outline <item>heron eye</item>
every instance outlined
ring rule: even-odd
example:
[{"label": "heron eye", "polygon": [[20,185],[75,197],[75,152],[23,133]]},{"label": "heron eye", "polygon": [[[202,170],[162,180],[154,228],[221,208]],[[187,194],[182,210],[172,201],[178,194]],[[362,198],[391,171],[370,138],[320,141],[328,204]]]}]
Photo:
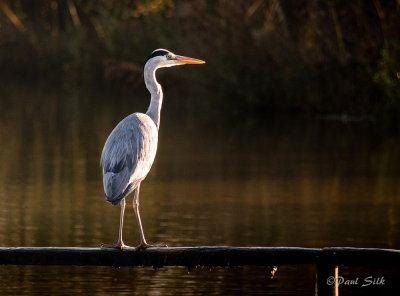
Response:
[{"label": "heron eye", "polygon": [[170,60],[172,59],[172,55],[168,54],[167,53],[166,57],[169,61]]}]

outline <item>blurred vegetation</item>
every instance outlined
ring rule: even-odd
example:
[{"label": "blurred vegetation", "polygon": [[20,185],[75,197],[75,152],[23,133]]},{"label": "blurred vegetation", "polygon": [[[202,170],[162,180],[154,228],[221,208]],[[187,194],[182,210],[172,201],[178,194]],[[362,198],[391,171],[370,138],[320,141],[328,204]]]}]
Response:
[{"label": "blurred vegetation", "polygon": [[[198,103],[205,109],[219,110],[234,115],[249,112],[262,117],[269,112],[288,112],[308,114],[344,114],[350,118],[368,119],[372,118],[394,125],[400,118],[400,0],[234,0],[59,0],[0,0],[0,69],[2,80],[36,81],[43,80],[68,87],[80,85],[126,85],[142,88],[142,62],[154,48],[165,47],[175,52],[207,60],[207,65],[183,73],[200,94],[207,94],[207,98]],[[167,83],[182,80],[182,73],[171,71],[171,75],[162,79]]]}]

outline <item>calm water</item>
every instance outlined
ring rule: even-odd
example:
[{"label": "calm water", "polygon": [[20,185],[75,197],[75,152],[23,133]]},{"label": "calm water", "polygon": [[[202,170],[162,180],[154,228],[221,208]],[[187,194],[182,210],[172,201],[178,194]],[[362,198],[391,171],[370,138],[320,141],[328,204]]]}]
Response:
[{"label": "calm water", "polygon": [[[179,97],[169,103],[168,90],[162,117],[158,155],[151,172],[141,187],[141,213],[148,242],[162,242],[172,246],[218,245],[253,246],[293,246],[314,247],[337,246],[400,248],[400,138],[398,134],[384,133],[371,124],[334,122],[321,120],[268,119],[257,125],[240,118],[230,124],[223,118],[214,118],[205,112],[179,112]],[[115,99],[115,94],[92,95],[82,92],[48,91],[39,87],[31,91],[9,86],[0,92],[0,246],[99,246],[101,242],[112,243],[117,239],[119,209],[104,201],[99,158],[104,141],[117,122],[132,111],[145,111],[148,95],[144,93],[136,100],[123,95]],[[189,273],[185,268],[145,268],[0,266],[0,290],[2,295],[283,295],[312,295],[314,287],[315,270],[313,266],[281,266],[273,280],[269,276],[269,269],[260,267],[196,269]],[[127,208],[124,233],[125,243],[132,245],[138,244],[138,236],[132,208]],[[398,272],[374,270],[343,271],[349,276],[384,275],[392,290],[399,278]],[[377,290],[344,287],[343,291],[355,295],[373,294]]]}]

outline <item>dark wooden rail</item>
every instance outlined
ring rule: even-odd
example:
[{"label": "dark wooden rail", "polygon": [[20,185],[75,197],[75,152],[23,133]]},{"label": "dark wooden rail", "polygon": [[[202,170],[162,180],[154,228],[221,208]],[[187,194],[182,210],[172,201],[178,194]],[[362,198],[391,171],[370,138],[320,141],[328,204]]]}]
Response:
[{"label": "dark wooden rail", "polygon": [[337,277],[339,266],[349,266],[396,269],[400,267],[400,250],[363,248],[344,248],[340,247],[328,248],[269,247],[221,247],[200,246],[198,247],[184,247],[152,248],[145,250],[138,250],[134,248],[129,248],[122,251],[115,249],[67,247],[0,247],[0,265],[65,265],[88,266],[151,266],[158,268],[165,266],[185,266],[190,268],[198,266],[242,266],[246,265],[261,266],[272,266],[294,264],[315,264],[317,268],[317,287],[318,295],[338,295],[338,285],[327,285],[327,278],[331,276]]},{"label": "dark wooden rail", "polygon": [[134,248],[128,248],[122,251],[116,249],[98,248],[63,247],[0,247],[0,264],[5,265],[70,265],[85,266],[89,265],[108,266],[152,266],[156,267],[171,266],[241,266],[245,265],[268,266],[291,264],[318,264],[338,266],[352,266],[386,268],[398,268],[400,264],[400,250],[364,248],[344,248],[340,247],[326,248],[271,247],[251,247],[200,246],[196,247],[182,247],[152,248],[145,250],[138,250]]},{"label": "dark wooden rail", "polygon": [[235,247],[181,247],[159,248],[150,248],[146,250],[138,250],[134,248],[129,248],[122,251],[116,249],[96,248],[61,248],[53,247],[35,248],[19,247],[17,248],[0,248],[0,264],[33,265],[82,265],[119,266],[151,266],[155,267],[172,266],[186,266],[190,267],[199,266],[232,266],[255,265],[261,266],[291,264],[315,264],[321,249],[293,248]]}]

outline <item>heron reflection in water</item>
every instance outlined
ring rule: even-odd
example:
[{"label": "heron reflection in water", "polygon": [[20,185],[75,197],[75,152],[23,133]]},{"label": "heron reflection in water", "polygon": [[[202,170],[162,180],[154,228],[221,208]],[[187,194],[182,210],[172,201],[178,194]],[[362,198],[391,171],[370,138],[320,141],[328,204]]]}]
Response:
[{"label": "heron reflection in water", "polygon": [[140,243],[138,248],[147,248],[153,246],[148,244],[145,238],[139,211],[139,193],[141,183],[149,172],[156,155],[158,140],[158,131],[160,123],[160,114],[163,98],[163,94],[161,86],[157,81],[155,76],[156,70],[160,68],[188,64],[201,64],[205,63],[204,61],[174,54],[168,50],[162,49],[157,49],[152,52],[145,62],[144,71],[144,80],[147,88],[151,95],[151,99],[150,104],[146,113],[134,113],[129,115],[119,122],[107,139],[102,152],[101,159],[101,163],[103,175],[103,183],[106,200],[115,205],[120,204],[121,208],[120,215],[119,234],[117,243],[112,245],[102,244],[102,247],[109,247],[122,249],[128,247],[124,243],[122,238],[124,214],[126,203],[125,199],[130,193],[134,192],[133,201],[133,205],[140,235]]}]

